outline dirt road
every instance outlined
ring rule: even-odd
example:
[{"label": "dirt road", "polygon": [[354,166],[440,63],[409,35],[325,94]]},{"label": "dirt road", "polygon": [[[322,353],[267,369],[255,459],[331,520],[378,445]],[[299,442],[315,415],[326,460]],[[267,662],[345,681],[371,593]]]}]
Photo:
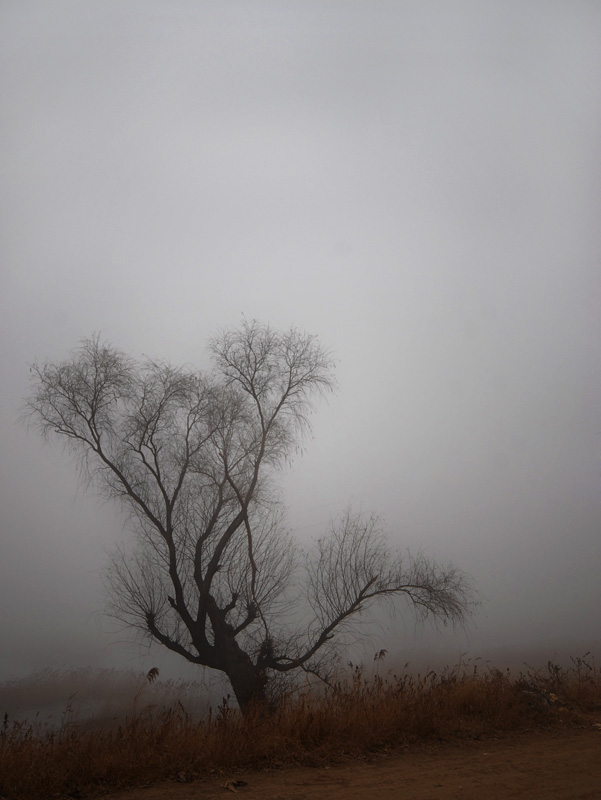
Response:
[{"label": "dirt road", "polygon": [[[274,769],[269,771],[236,773],[200,778],[190,782],[175,782],[112,794],[108,800],[214,800],[232,797],[250,800],[436,800],[585,800],[601,800],[601,728],[588,728],[528,733],[461,743],[423,746],[328,767]],[[236,794],[222,785],[228,781],[245,781],[246,785],[234,787]]]}]

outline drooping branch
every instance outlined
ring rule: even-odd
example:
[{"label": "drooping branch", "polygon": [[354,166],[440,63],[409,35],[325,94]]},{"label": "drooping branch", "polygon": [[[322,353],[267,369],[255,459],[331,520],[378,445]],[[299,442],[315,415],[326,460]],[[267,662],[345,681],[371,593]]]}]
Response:
[{"label": "drooping branch", "polygon": [[310,628],[313,634],[304,646],[297,646],[294,657],[287,656],[274,660],[271,666],[276,671],[287,671],[304,667],[328,643],[338,634],[357,624],[357,616],[375,601],[405,599],[421,619],[434,618],[444,624],[463,621],[469,614],[473,599],[467,576],[452,565],[444,566],[422,555],[415,557],[393,553],[388,546],[376,517],[365,518],[348,510],[337,523],[332,525],[328,535],[318,541],[316,551],[308,561],[307,567],[309,602],[316,616]]}]

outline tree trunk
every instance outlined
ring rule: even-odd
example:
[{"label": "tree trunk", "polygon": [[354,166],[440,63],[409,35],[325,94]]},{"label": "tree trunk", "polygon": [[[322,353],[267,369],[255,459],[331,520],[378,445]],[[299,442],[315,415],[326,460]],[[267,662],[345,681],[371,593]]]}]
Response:
[{"label": "tree trunk", "polygon": [[263,711],[269,711],[269,703],[266,691],[267,679],[263,671],[256,667],[250,660],[248,664],[239,661],[229,666],[227,673],[239,706],[243,715],[247,715],[252,709],[259,709]]},{"label": "tree trunk", "polygon": [[225,632],[221,630],[219,638],[219,647],[221,658],[221,663],[219,667],[228,677],[242,714],[246,715],[253,709],[269,710],[269,703],[266,691],[268,680],[264,669],[254,664],[250,657],[238,644],[229,631]]}]

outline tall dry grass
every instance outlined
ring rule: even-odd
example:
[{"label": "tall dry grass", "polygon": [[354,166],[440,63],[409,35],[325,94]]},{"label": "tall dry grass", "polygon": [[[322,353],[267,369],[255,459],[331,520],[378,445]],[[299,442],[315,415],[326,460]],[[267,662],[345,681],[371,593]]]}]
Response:
[{"label": "tall dry grass", "polygon": [[347,680],[319,695],[302,692],[285,700],[274,715],[267,717],[259,713],[244,718],[224,700],[215,713],[198,722],[180,707],[158,713],[133,711],[114,729],[90,729],[65,715],[59,730],[45,732],[32,724],[5,719],[0,731],[0,796],[9,800],[38,800],[54,796],[91,797],[120,787],[141,785],[178,776],[190,778],[212,771],[253,768],[286,763],[319,764],[423,741],[451,740],[460,737],[475,737],[535,727],[574,724],[587,712],[601,709],[601,673],[587,654],[565,669],[549,662],[544,670],[529,669],[516,677],[496,669],[480,669],[472,663],[421,676],[378,674],[379,662],[369,680],[362,669],[355,667]]}]

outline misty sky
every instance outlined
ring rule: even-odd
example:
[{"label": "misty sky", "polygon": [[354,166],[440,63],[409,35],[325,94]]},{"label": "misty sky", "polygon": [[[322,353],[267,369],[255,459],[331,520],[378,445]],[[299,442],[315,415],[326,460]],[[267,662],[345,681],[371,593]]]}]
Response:
[{"label": "misty sky", "polygon": [[[272,0],[4,0],[0,8],[1,162],[1,442],[0,677],[55,664],[139,665],[138,653],[102,619],[101,575],[106,552],[125,535],[118,511],[84,488],[60,443],[44,444],[17,421],[34,360],[63,360],[81,337],[97,331],[124,351],[208,367],[206,341],[221,326],[238,325],[243,315],[283,328],[294,325],[317,335],[338,359],[339,391],[315,413],[313,438],[281,482],[292,528],[308,543],[347,505],[381,515],[394,543],[453,561],[471,573],[483,602],[468,632],[445,632],[444,641],[457,652],[540,642],[589,647],[600,642],[601,570],[601,4],[593,0],[482,0],[433,1]],[[409,617],[382,646],[401,654],[420,642]]]}]

